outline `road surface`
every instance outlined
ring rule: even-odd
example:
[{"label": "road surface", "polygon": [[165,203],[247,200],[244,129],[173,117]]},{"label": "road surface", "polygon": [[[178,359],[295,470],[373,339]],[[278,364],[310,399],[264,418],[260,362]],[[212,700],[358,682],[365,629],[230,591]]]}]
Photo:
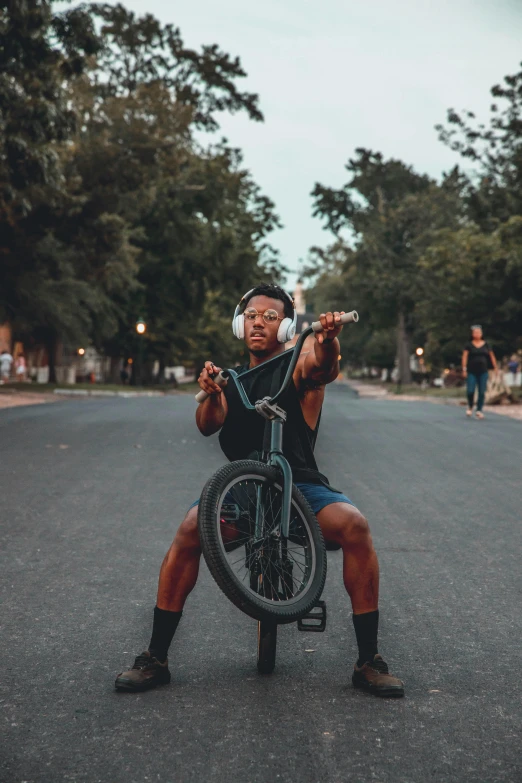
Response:
[{"label": "road surface", "polygon": [[0,564],[2,644],[0,775],[1,783],[143,783],[148,780],[163,783],[332,783],[521,782],[522,603],[521,452],[522,423],[492,415],[482,423],[467,420],[460,408],[424,403],[359,400],[345,387],[329,389],[318,447],[319,463],[334,485],[344,490],[369,518],[381,564],[381,650],[393,670],[406,681],[407,697],[399,701],[379,700],[351,689],[350,675],[356,653],[350,610],[341,582],[341,552],[331,553],[325,594],[329,615],[326,634],[299,634],[295,625],[280,628],[277,670],[271,677],[258,677],[255,666],[256,626],[224,598],[203,566],[171,650],[172,686],[141,694],[117,694],[112,688],[115,673],[128,666],[148,642],[159,565],[185,510],[222,458],[216,438],[203,439],[193,424],[194,402],[188,394],[154,399],[112,399],[72,401],[0,411]]}]

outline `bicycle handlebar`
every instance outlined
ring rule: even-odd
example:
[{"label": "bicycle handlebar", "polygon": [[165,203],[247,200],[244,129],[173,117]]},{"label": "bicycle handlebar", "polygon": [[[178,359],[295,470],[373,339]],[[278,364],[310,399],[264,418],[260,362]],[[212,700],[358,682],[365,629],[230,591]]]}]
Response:
[{"label": "bicycle handlebar", "polygon": [[[315,321],[312,325],[302,332],[295,346],[294,353],[281,388],[278,393],[274,396],[270,402],[273,403],[284,393],[289,383],[295,369],[301,350],[306,339],[310,334],[322,331],[322,326],[320,321]],[[237,373],[232,370],[222,370],[213,381],[218,385],[223,388],[227,383],[230,377],[235,382],[243,402],[249,409],[254,410],[255,406],[250,403],[238,379]],[[341,316],[342,324],[357,323],[359,319],[358,313],[354,310]],[[196,401],[200,404],[206,400],[209,396],[205,391],[201,390],[195,397]]]},{"label": "bicycle handlebar", "polygon": [[[228,373],[226,370],[222,370],[214,379],[215,383],[222,388],[227,384],[228,380]],[[200,404],[206,400],[210,395],[202,389],[195,397],[196,401]]]},{"label": "bicycle handlebar", "polygon": [[[357,323],[359,319],[358,313],[354,310],[348,313],[344,313],[340,318],[342,324],[346,324],[354,322]],[[316,333],[323,331],[321,321],[317,321],[312,323],[311,327],[315,334]]]}]

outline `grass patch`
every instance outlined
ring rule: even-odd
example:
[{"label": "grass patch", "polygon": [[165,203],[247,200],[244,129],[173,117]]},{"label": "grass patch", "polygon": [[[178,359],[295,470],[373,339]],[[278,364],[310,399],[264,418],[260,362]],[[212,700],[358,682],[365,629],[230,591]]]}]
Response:
[{"label": "grass patch", "polygon": [[394,384],[382,385],[389,393],[401,395],[402,394],[421,396],[431,397],[450,398],[465,399],[466,395],[466,391],[465,387],[456,387],[444,388],[434,387],[422,388],[416,384],[411,384],[403,385],[399,388]]},{"label": "grass patch", "polygon": [[0,386],[0,393],[24,392],[25,393],[52,393],[55,389],[76,390],[126,392],[146,392],[155,391],[168,393],[177,391],[188,392],[194,390],[199,389],[199,385],[195,383],[191,383],[183,384],[176,388],[171,384],[161,384],[146,386],[136,386],[117,384],[82,383],[72,384],[49,384],[14,382]]},{"label": "grass patch", "polygon": [[195,394],[202,390],[198,383],[194,382],[183,384],[176,389],[177,392]]}]

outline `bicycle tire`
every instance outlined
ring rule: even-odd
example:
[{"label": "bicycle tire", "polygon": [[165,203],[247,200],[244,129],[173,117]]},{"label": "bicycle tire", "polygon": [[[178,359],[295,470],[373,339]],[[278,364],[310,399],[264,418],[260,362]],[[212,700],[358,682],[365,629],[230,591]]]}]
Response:
[{"label": "bicycle tire", "polygon": [[258,621],[258,648],[257,669],[260,674],[271,674],[274,670],[276,659],[277,637],[277,623],[262,621]]},{"label": "bicycle tire", "polygon": [[289,602],[284,601],[268,603],[236,579],[227,560],[225,548],[221,539],[218,507],[221,500],[226,494],[227,487],[243,478],[254,477],[280,487],[281,481],[278,469],[250,459],[228,463],[218,470],[206,483],[201,496],[198,511],[198,526],[201,546],[205,560],[211,574],[220,588],[234,605],[251,617],[259,621],[265,621],[283,624],[294,622],[310,611],[320,597],[323,589],[326,576],[326,553],[321,530],[312,510],[303,496],[294,484],[292,491],[292,506],[306,524],[313,547],[314,568],[306,590],[301,596]]}]

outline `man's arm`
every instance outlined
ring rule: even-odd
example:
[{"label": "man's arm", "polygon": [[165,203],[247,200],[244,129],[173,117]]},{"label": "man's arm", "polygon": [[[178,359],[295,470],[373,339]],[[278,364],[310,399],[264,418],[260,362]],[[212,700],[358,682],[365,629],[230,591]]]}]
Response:
[{"label": "man's arm", "polygon": [[228,410],[226,399],[221,388],[213,381],[213,377],[219,373],[220,368],[215,367],[211,362],[207,362],[198,379],[199,386],[210,396],[203,402],[199,405],[196,411],[196,423],[201,433],[205,436],[209,436],[220,430],[225,421]]},{"label": "man's arm", "polygon": [[337,378],[339,371],[339,360],[340,346],[337,336],[342,330],[340,319],[341,313],[337,312],[333,313],[329,312],[320,316],[323,331],[316,334],[309,351],[303,355],[301,366],[300,381],[305,384],[322,385],[330,383]]},{"label": "man's arm", "polygon": [[196,421],[198,428],[203,435],[209,436],[219,431],[223,425],[225,421],[227,413],[227,407],[226,400],[222,392],[218,394],[209,396],[203,403],[198,406],[196,413]]}]

